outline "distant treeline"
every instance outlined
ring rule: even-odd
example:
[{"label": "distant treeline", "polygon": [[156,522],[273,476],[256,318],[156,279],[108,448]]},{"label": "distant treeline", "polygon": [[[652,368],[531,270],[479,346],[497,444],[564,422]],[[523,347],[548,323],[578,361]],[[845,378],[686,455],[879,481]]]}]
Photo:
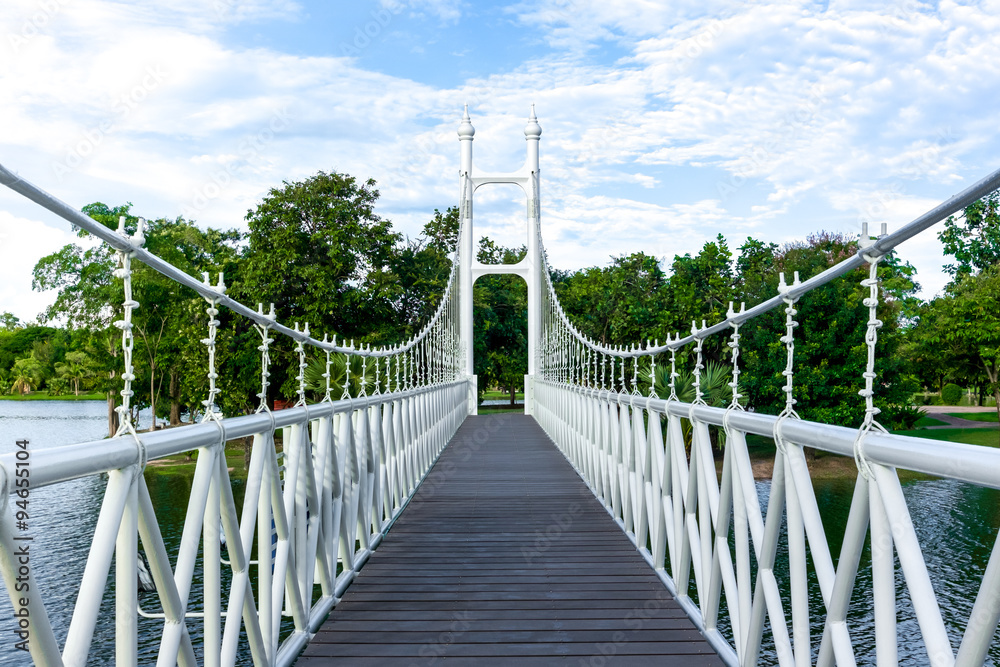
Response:
[{"label": "distant treeline", "polygon": [[[417,239],[405,238],[374,210],[379,195],[373,180],[362,182],[343,173],[323,173],[273,189],[246,217],[249,231],[202,229],[184,218],[149,220],[144,247],[192,275],[224,273],[229,295],[248,305],[274,303],[280,322],[308,322],[311,332],[361,344],[391,345],[412,336],[433,312],[446,284],[459,227],[458,209],[436,210]],[[996,376],[1000,358],[1000,228],[995,194],[947,222],[940,236],[956,261],[946,293],[924,304],[917,299],[914,267],[891,256],[881,261],[876,400],[886,426],[907,426],[917,418],[910,405],[913,392],[952,381],[1000,397]],[[857,239],[822,233],[782,247],[749,238],[734,252],[721,235],[694,255],[675,256],[669,266],[642,252],[613,258],[607,267],[554,272],[552,279],[565,310],[583,332],[606,345],[627,345],[690,332],[692,324],[723,320],[731,302],[754,305],[776,294],[779,272],[807,279],[857,252]],[[9,393],[107,391],[110,408],[121,388],[121,330],[113,324],[121,318],[122,284],[115,276],[116,254],[103,244],[90,249],[71,244],[37,262],[33,288],[58,291],[55,303],[38,319],[61,326],[24,325],[7,313],[0,317],[0,388]],[[196,416],[206,395],[206,301],[136,261],[133,265],[134,324],[135,410],[150,406],[158,418],[174,424]],[[867,269],[859,269],[804,296],[797,306],[795,341],[795,395],[800,416],[852,426],[861,422],[866,323]],[[481,387],[519,388],[527,368],[526,287],[514,276],[484,276],[475,286],[475,364]],[[778,309],[746,324],[742,329],[740,390],[744,402],[760,411],[777,413],[784,403],[784,310]],[[223,310],[217,344],[221,409],[230,415],[255,409],[260,380],[259,335],[248,321]],[[729,338],[718,334],[704,342],[709,402],[729,402]],[[279,336],[271,349],[272,373],[269,400],[295,396],[297,365],[290,343]],[[138,223],[130,205],[111,206],[95,202],[82,211],[112,229],[123,215],[130,234]],[[512,263],[524,256],[525,248],[504,248],[485,238],[477,250],[480,262]],[[683,370],[693,365],[688,348],[677,356]],[[666,359],[660,359],[659,391],[664,391]],[[643,393],[649,390],[649,369],[642,369]],[[351,387],[373,379],[351,377]],[[309,375],[318,385],[316,367]]]}]

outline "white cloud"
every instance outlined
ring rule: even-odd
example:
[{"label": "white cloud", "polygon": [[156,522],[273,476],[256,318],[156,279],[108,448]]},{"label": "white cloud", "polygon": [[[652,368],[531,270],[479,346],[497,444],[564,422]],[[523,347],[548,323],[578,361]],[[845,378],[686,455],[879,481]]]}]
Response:
[{"label": "white cloud", "polygon": [[419,15],[428,14],[435,17],[443,22],[455,23],[461,18],[464,2],[460,0],[380,0],[381,6],[390,11],[397,13],[407,10]]},{"label": "white cloud", "polygon": [[3,268],[4,279],[0,283],[0,312],[9,310],[26,322],[35,319],[47,305],[55,299],[55,292],[35,293],[31,291],[32,271],[37,260],[60,249],[67,243],[81,243],[68,229],[57,229],[34,220],[13,215],[6,210],[0,209],[0,264]]},{"label": "white cloud", "polygon": [[[223,32],[235,22],[268,19],[302,21],[306,10],[288,0],[184,0],[165,9],[151,1],[65,0],[26,38],[23,27],[43,5],[27,0],[15,0],[0,18],[0,96],[1,152],[6,165],[77,207],[96,199],[113,204],[130,201],[146,216],[187,214],[213,226],[235,226],[268,188],[327,169],[378,180],[384,214],[413,236],[433,211],[457,202],[458,126],[462,103],[469,101],[476,129],[476,166],[493,171],[513,171],[524,162],[523,128],[529,104],[535,102],[542,126],[543,226],[553,264],[565,269],[606,262],[609,256],[652,247],[661,255],[692,251],[719,232],[781,240],[824,228],[855,229],[860,218],[897,224],[1000,165],[995,113],[1000,97],[1000,9],[994,1],[961,6],[950,1],[914,11],[912,3],[884,6],[832,2],[826,10],[809,3],[674,2],[543,1],[510,6],[510,14],[526,29],[539,29],[556,51],[496,73],[480,69],[449,88],[363,69],[359,59],[310,56],[229,45]],[[428,15],[448,25],[468,20],[468,6],[456,0],[381,3],[386,11]],[[518,239],[521,212],[509,209],[495,231]],[[15,204],[18,219],[49,220]],[[692,187],[672,186],[680,169]],[[600,55],[606,44],[616,45],[614,58]],[[11,267],[0,267],[0,277],[9,283]]]}]

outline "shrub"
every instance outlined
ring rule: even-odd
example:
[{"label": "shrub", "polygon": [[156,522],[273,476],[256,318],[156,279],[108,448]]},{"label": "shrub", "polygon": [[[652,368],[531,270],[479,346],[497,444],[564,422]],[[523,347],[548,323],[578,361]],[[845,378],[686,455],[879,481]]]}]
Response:
[{"label": "shrub", "polygon": [[941,393],[943,403],[946,405],[958,405],[960,402],[964,393],[964,389],[956,384],[950,383],[945,385]]}]

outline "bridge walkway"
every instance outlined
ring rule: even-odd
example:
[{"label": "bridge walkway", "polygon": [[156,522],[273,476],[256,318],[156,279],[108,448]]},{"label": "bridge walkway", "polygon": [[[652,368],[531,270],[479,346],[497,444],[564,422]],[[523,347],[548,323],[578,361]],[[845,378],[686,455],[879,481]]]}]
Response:
[{"label": "bridge walkway", "polygon": [[531,416],[521,415],[469,416],[446,448],[423,485],[297,662],[297,667],[428,665],[464,666],[645,665],[697,667],[723,665],[616,524]]}]

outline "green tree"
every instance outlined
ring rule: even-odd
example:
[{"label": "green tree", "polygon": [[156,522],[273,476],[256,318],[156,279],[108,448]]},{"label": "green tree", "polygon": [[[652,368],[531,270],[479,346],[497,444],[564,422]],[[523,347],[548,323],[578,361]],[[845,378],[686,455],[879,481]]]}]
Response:
[{"label": "green tree", "polygon": [[14,314],[8,311],[0,312],[0,330],[12,331],[21,327],[21,322]]},{"label": "green tree", "polygon": [[[280,318],[285,321],[308,323],[313,332],[338,336],[340,340],[360,338],[376,329],[378,324],[392,320],[396,283],[389,269],[401,237],[391,229],[391,223],[376,214],[374,208],[379,195],[373,180],[361,182],[345,174],[320,172],[302,181],[284,184],[281,188],[271,189],[258,206],[247,213],[249,233],[243,270],[234,284],[234,295],[266,304],[272,301]],[[287,395],[295,394],[288,370],[296,364],[287,341],[278,341],[275,347],[275,384]]]},{"label": "green tree", "polygon": [[935,305],[943,322],[938,334],[944,342],[962,351],[967,357],[975,359],[978,369],[987,378],[987,389],[997,401],[998,420],[1000,417],[1000,306],[1000,264],[987,268],[975,276],[967,274],[961,276],[949,286],[947,295],[936,300]]},{"label": "green tree", "polygon": [[665,338],[665,332],[661,325],[663,315],[668,308],[667,278],[655,257],[640,252],[613,258],[609,267],[584,269],[574,273],[554,273],[552,280],[561,304],[582,332],[605,345],[630,345],[648,338]]},{"label": "green tree", "polygon": [[437,210],[418,238],[409,239],[398,247],[389,264],[389,271],[393,285],[387,292],[392,305],[392,316],[365,335],[363,339],[374,344],[394,343],[405,339],[414,333],[432,317],[443,295],[451,270],[450,254],[454,251],[459,228],[459,210],[453,206],[442,213]]},{"label": "green tree", "polygon": [[[479,380],[480,389],[497,386],[509,393],[511,405],[515,403],[517,390],[523,387],[524,376],[527,372],[527,286],[518,276],[502,275],[484,275],[477,280],[474,287],[474,368]],[[485,264],[514,264],[526,255],[526,247],[506,248],[498,245],[489,238],[482,238],[477,253],[478,260]]]},{"label": "green tree", "polygon": [[[56,299],[44,314],[46,320],[64,319],[69,327],[87,330],[95,338],[92,357],[98,369],[97,389],[107,392],[107,409],[109,433],[117,431],[116,397],[114,392],[120,389],[118,378],[120,372],[120,331],[111,325],[119,317],[121,311],[110,306],[122,301],[120,284],[113,275],[115,267],[114,252],[104,243],[85,249],[74,243],[40,259],[34,266],[32,288],[39,291],[57,290]],[[113,208],[99,202],[82,207],[83,212],[109,228],[117,228],[119,215],[129,216],[130,203]],[[84,230],[79,230],[78,237],[89,238],[90,234]]]},{"label": "green tree", "polygon": [[[854,426],[862,421],[865,406],[856,393],[862,388],[867,356],[865,338],[869,311],[861,304],[868,291],[859,282],[867,276],[867,267],[862,267],[804,295],[796,306],[794,383],[797,412],[804,418],[826,423]],[[917,288],[912,267],[888,256],[878,265],[881,285],[878,315],[883,322],[876,346],[876,371],[878,375],[875,400],[887,425],[898,428],[909,425],[917,416],[909,405],[916,383],[908,372],[908,363],[898,354],[902,340],[901,315]],[[777,414],[784,407],[783,376],[786,360],[785,345],[778,339],[785,331],[785,307],[780,307],[747,323],[741,330],[742,389],[750,405],[763,412]],[[774,256],[774,268],[785,273],[788,280],[796,270],[803,281],[857,253],[857,241],[844,235],[822,233],[808,237],[807,242],[790,244]],[[777,294],[778,276],[771,274],[765,278],[764,294]]]},{"label": "green tree", "polygon": [[980,272],[1000,263],[1000,194],[994,192],[967,207],[959,218],[952,216],[946,220],[944,228],[939,234],[939,239],[944,243],[944,251],[955,258],[957,263],[946,265],[945,269],[954,276]]},{"label": "green tree", "polygon": [[58,363],[54,366],[58,376],[72,384],[75,395],[79,395],[81,385],[94,376],[94,372],[93,363],[88,355],[83,351],[71,351],[66,353],[64,362]]},{"label": "green tree", "polygon": [[[105,243],[85,250],[75,243],[39,260],[34,270],[33,288],[40,290],[58,289],[56,300],[46,313],[48,319],[63,318],[71,328],[88,331],[90,336],[83,344],[97,375],[97,389],[108,393],[109,432],[114,433],[118,425],[114,410],[121,385],[121,331],[112,323],[122,317],[122,282],[115,277],[116,255]],[[143,406],[152,406],[156,416],[163,382],[161,371],[166,370],[170,378],[171,422],[181,409],[180,376],[188,372],[204,380],[204,348],[197,349],[205,330],[196,323],[206,321],[203,298],[137,261],[132,264],[133,297],[141,306],[133,312],[133,333],[135,340],[133,363],[136,373],[132,408],[136,411]],[[192,275],[231,269],[238,259],[237,247],[240,237],[239,232],[202,231],[189,221],[179,218],[175,220],[157,219],[147,222],[145,248]],[[130,204],[110,208],[101,202],[84,206],[84,212],[108,228],[117,229],[120,215],[126,218],[125,231],[131,234],[136,230],[138,218],[130,213]],[[187,396],[188,404],[196,404],[201,397]],[[194,381],[193,394],[203,386]],[[80,237],[89,237],[88,232],[80,231]]]},{"label": "green tree", "polygon": [[42,367],[38,360],[29,356],[15,361],[11,371],[11,378],[12,382],[9,390],[11,394],[17,393],[22,394],[27,394],[40,385],[42,380]]}]

